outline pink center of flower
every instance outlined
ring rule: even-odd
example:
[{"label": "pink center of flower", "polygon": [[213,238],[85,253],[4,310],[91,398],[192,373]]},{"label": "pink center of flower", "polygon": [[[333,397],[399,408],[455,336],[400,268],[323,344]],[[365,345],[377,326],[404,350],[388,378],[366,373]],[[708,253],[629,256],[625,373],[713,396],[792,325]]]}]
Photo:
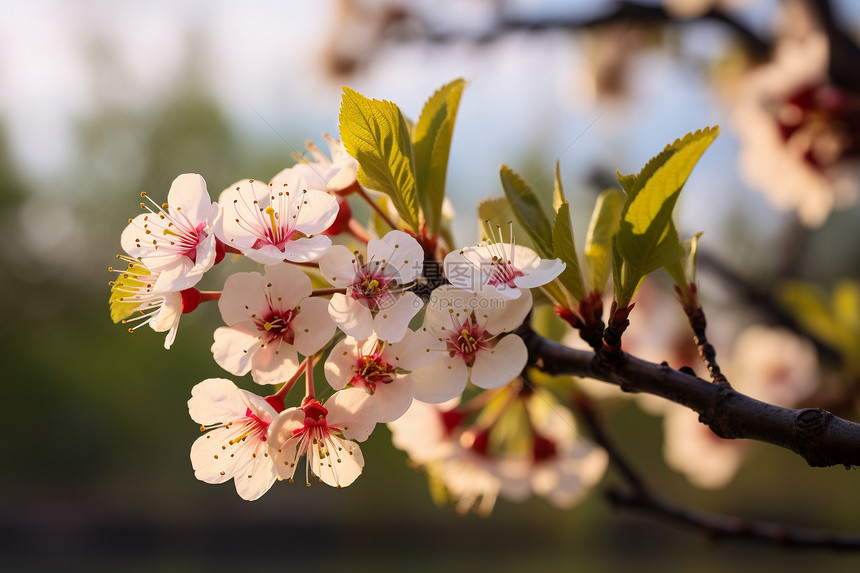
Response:
[{"label": "pink center of flower", "polygon": [[487,332],[470,318],[451,333],[447,342],[447,349],[452,357],[458,356],[462,358],[467,366],[472,366],[478,351],[489,348],[487,341]]},{"label": "pink center of flower", "polygon": [[314,399],[309,399],[301,408],[305,414],[304,426],[293,430],[294,435],[302,433],[313,427],[318,427],[322,429],[327,429],[327,425],[326,418],[328,411],[321,403]]},{"label": "pink center of flower", "polygon": [[258,316],[254,316],[254,321],[260,331],[265,331],[268,335],[269,339],[281,338],[286,344],[294,344],[295,334],[291,324],[297,313],[295,309],[291,309],[284,311],[270,309],[269,314],[262,317]]},{"label": "pink center of flower", "polygon": [[803,160],[816,170],[821,170],[835,163],[845,156],[860,154],[860,140],[855,135],[860,127],[860,108],[835,87],[826,84],[807,85],[791,94],[778,108],[776,120],[782,137],[789,148],[802,153]]},{"label": "pink center of flower", "polygon": [[506,262],[495,255],[492,260],[490,275],[488,282],[490,286],[498,287],[503,285],[512,288],[516,287],[513,279],[524,276],[524,273],[512,265],[511,261]]},{"label": "pink center of flower", "polygon": [[233,443],[243,440],[249,435],[253,435],[261,441],[267,441],[267,434],[269,423],[264,421],[260,418],[249,408],[246,408],[245,419],[246,431],[240,436],[230,441]]},{"label": "pink center of flower", "polygon": [[195,228],[186,233],[181,234],[177,236],[176,246],[179,253],[189,258],[192,262],[196,263],[198,245],[209,235],[206,229],[207,223],[204,221]]},{"label": "pink center of flower", "polygon": [[373,353],[374,354],[361,356],[354,367],[355,373],[350,382],[354,387],[368,389],[372,394],[376,389],[376,384],[387,384],[393,382],[395,378],[395,368],[384,360],[378,351]]},{"label": "pink center of flower", "polygon": [[557,456],[557,448],[555,442],[549,439],[539,435],[535,435],[534,438],[532,453],[534,462],[537,463],[549,460]]}]

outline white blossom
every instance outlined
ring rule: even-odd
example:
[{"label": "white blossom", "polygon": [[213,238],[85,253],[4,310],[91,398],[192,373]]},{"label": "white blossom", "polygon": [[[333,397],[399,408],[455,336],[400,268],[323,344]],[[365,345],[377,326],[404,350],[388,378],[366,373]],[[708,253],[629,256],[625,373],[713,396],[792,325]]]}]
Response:
[{"label": "white blossom", "polygon": [[308,357],[323,348],[334,335],[335,327],[327,313],[327,300],[310,297],[312,290],[310,280],[305,274],[288,264],[283,264],[265,266],[265,276],[253,272],[232,274],[226,281],[218,305],[223,319],[227,326],[216,329],[212,349],[214,359],[222,368],[236,375],[244,375],[250,371],[255,382],[259,384],[276,384],[289,379],[299,366],[297,352]]},{"label": "white blossom", "polygon": [[219,201],[223,209],[223,214],[216,228],[217,235],[226,244],[239,250],[254,261],[265,264],[274,264],[285,261],[306,262],[317,260],[332,243],[328,237],[319,234],[326,230],[334,221],[338,212],[338,205],[335,197],[323,191],[309,189],[306,182],[297,171],[286,170],[277,175],[269,185],[251,179],[239,181],[221,193]]},{"label": "white blossom", "polygon": [[214,264],[216,259],[216,239],[213,230],[219,215],[219,205],[211,202],[203,177],[196,174],[184,174],[175,179],[168,193],[168,202],[161,206],[151,200],[146,194],[142,194],[155,208],[140,204],[149,211],[130,220],[121,237],[121,245],[130,256],[138,259],[150,269],[159,273],[155,287],[159,292],[178,291],[194,286]]},{"label": "white blossom", "polygon": [[188,402],[190,416],[206,433],[198,438],[192,446],[190,457],[197,479],[209,483],[222,483],[233,478],[239,497],[250,501],[257,499],[271,487],[277,478],[268,444],[269,427],[277,414],[273,407],[262,398],[238,388],[229,380],[218,378],[210,378],[196,385],[192,390],[192,397]]},{"label": "white blossom", "polygon": [[388,233],[381,239],[372,239],[367,246],[367,259],[358,251],[353,252],[341,245],[334,245],[319,259],[320,272],[333,286],[346,288],[346,294],[337,293],[332,296],[329,306],[330,315],[341,330],[355,339],[366,339],[375,332],[381,339],[391,342],[399,342],[406,333],[409,322],[424,305],[418,296],[406,290],[422,273],[424,256],[423,249],[413,237],[404,232],[396,230]]}]

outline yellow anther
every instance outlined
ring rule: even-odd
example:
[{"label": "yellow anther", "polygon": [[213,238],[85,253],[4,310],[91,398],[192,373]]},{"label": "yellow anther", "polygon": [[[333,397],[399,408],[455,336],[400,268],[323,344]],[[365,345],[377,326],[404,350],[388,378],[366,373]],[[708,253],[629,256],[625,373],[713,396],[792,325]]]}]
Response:
[{"label": "yellow anther", "polygon": [[273,327],[274,325],[270,322],[265,322],[263,326],[265,330],[270,331]]}]

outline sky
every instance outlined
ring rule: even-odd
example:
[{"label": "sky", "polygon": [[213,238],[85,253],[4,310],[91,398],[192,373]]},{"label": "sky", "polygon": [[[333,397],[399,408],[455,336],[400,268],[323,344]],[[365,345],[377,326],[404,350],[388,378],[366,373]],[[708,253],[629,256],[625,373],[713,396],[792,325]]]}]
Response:
[{"label": "sky", "polygon": [[[100,95],[129,106],[145,106],[184,82],[182,64],[190,49],[202,66],[205,84],[242,133],[260,145],[283,149],[286,157],[301,149],[305,138],[320,140],[322,131],[336,132],[341,87],[323,72],[320,59],[332,28],[334,2],[158,0],[143,2],[43,0],[19,1],[1,0],[0,9],[0,116],[11,133],[15,156],[28,175],[45,182],[69,169],[75,160],[73,141],[75,122],[92,114]],[[547,167],[547,180],[532,183],[548,187],[551,166],[557,158],[574,186],[582,182],[594,165],[624,172],[635,171],[666,144],[687,132],[712,124],[728,124],[725,113],[694,63],[725,47],[725,36],[709,26],[694,26],[678,38],[686,59],[680,63],[655,51],[645,53],[634,65],[630,103],[598,104],[587,95],[585,40],[560,33],[533,35],[514,34],[488,46],[407,44],[384,50],[366,71],[349,80],[351,87],[369,96],[396,101],[407,116],[416,117],[424,100],[438,87],[460,76],[470,81],[462,101],[452,149],[449,183],[455,208],[470,213],[480,198],[500,192],[497,175],[499,165],[534,158]],[[717,230],[736,202],[749,195],[735,174],[736,141],[727,129],[703,161],[688,186],[680,217],[682,231]],[[96,75],[87,57],[98,47],[93,38],[100,38],[118,64],[106,75]],[[448,2],[465,22],[481,17],[487,3],[481,0]],[[546,0],[517,0],[519,11],[551,14],[566,3]],[[756,3],[744,15],[756,26],[770,1]],[[474,224],[458,218],[458,229],[468,241],[474,239]],[[598,10],[608,3],[592,0],[578,4],[583,14]],[[296,141],[282,136],[287,133],[307,134]],[[752,198],[753,209],[764,206],[760,198]]]}]

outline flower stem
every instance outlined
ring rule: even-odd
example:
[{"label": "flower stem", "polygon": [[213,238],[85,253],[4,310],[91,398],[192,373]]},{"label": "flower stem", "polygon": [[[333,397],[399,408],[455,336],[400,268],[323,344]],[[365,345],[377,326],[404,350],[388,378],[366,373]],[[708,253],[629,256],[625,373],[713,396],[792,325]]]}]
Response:
[{"label": "flower stem", "polygon": [[304,361],[306,373],[306,387],[305,400],[310,400],[315,399],[315,392],[313,376],[314,361],[312,356],[308,356]]},{"label": "flower stem", "polygon": [[360,185],[357,192],[376,212],[382,219],[391,229],[395,230],[399,228],[379,206],[378,204],[369,197],[364,189]]},{"label": "flower stem", "polygon": [[306,365],[310,359],[306,357],[300,365],[294,375],[288,380],[284,384],[277,392],[274,396],[282,400],[284,400],[286,396],[300,377],[304,374]]},{"label": "flower stem", "polygon": [[330,288],[313,289],[311,295],[312,296],[323,296],[335,294],[345,294],[347,289],[344,287],[334,287]]},{"label": "flower stem", "polygon": [[347,232],[357,239],[367,244],[372,238],[368,230],[355,219],[354,218],[349,221],[347,228]]}]

